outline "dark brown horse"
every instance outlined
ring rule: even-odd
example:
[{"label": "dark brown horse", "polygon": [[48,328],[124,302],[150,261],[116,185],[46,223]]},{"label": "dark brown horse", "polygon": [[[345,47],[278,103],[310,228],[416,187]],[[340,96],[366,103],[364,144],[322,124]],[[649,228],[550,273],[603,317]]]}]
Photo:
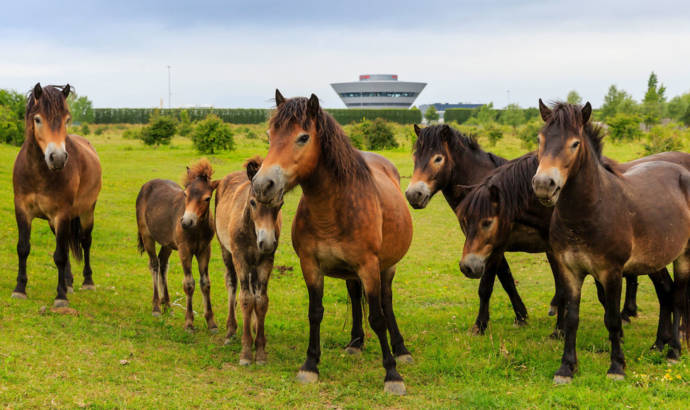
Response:
[{"label": "dark brown horse", "polygon": [[[495,170],[479,184],[475,186],[458,188],[469,192],[458,208],[458,214],[466,239],[460,264],[465,270],[483,271],[487,262],[501,255],[523,241],[525,230],[521,227],[528,227],[536,230],[540,237],[530,241],[534,246],[531,251],[537,253],[546,252],[555,275],[557,294],[556,299],[565,302],[562,298],[562,285],[558,284],[558,269],[548,243],[548,237],[553,208],[542,205],[534,194],[531,182],[538,166],[538,157],[536,153],[530,153],[508,162]],[[662,161],[677,163],[690,170],[690,157],[677,153],[670,152],[653,155],[618,166],[623,171],[643,162]],[[668,283],[672,280],[665,268],[656,275],[651,275],[657,287],[664,283]],[[557,329],[552,336],[562,335],[562,307],[557,322]],[[663,335],[659,333],[656,345],[663,346],[662,339]],[[621,314],[623,320],[630,321],[624,308]],[[601,287],[597,282],[598,294],[602,296]]]},{"label": "dark brown horse", "polygon": [[[396,263],[407,253],[412,237],[412,223],[410,214],[399,186],[399,175],[395,167],[386,159],[376,154],[359,152],[352,147],[348,138],[332,116],[320,108],[318,97],[286,99],[276,90],[277,109],[270,121],[270,148],[267,156],[253,180],[253,187],[259,201],[274,205],[281,203],[284,193],[300,184],[303,193],[293,224],[292,235],[293,245],[298,255],[309,295],[309,312],[310,334],[306,360],[298,374],[298,381],[317,382],[320,356],[320,324],[323,317],[323,287],[325,275],[348,280],[348,289],[352,283],[361,286],[369,303],[369,322],[379,339],[386,371],[384,391],[395,394],[405,394],[405,384],[396,369],[396,359],[411,360],[397,325],[392,304],[392,284]],[[354,335],[349,346],[361,346],[363,335]],[[392,353],[388,341],[388,331],[391,336]]]},{"label": "dark brown horse", "polygon": [[[183,182],[184,189],[174,182],[169,180],[155,179],[143,184],[136,201],[136,212],[138,231],[138,245],[140,253],[147,252],[153,281],[153,316],[161,315],[161,303],[168,310],[170,305],[167,283],[168,259],[173,250],[178,250],[184,274],[183,288],[187,297],[185,329],[192,331],[194,317],[192,301],[195,283],[191,270],[192,260],[196,256],[200,277],[200,283],[204,301],[205,317],[209,331],[217,331],[210,299],[210,284],[208,268],[211,252],[210,244],[214,234],[214,224],[210,212],[210,199],[219,182],[211,180],[213,169],[207,160],[203,159],[188,169]],[[156,256],[156,243],[162,246]]]},{"label": "dark brown horse", "polygon": [[611,365],[608,371],[609,378],[620,379],[624,377],[625,360],[621,345],[622,330],[620,313],[621,279],[625,274],[648,274],[658,272],[670,263],[674,264],[674,282],[672,290],[661,295],[661,311],[673,309],[673,334],[668,353],[669,360],[677,360],[681,348],[679,332],[681,314],[687,315],[686,291],[690,274],[690,172],[682,166],[662,161],[642,162],[621,174],[618,167],[602,160],[601,153],[602,145],[600,131],[589,122],[592,106],[588,103],[582,107],[559,102],[552,111],[540,101],[540,111],[545,124],[539,135],[539,165],[532,182],[535,194],[543,204],[555,207],[550,226],[549,241],[562,274],[567,300],[565,323],[565,345],[561,366],[554,376],[554,383],[569,383],[577,369],[576,336],[579,319],[579,306],[582,283],[587,274],[591,274],[601,284],[605,303],[605,322],[611,342]]},{"label": "dark brown horse", "polygon": [[58,270],[57,296],[54,302],[54,307],[68,306],[67,295],[73,284],[68,252],[69,248],[76,259],[81,259],[83,250],[84,264],[82,289],[94,289],[90,259],[95,205],[101,186],[101,169],[99,159],[92,145],[85,139],[76,135],[67,135],[67,126],[71,118],[66,100],[71,90],[69,85],[41,87],[39,82],[29,94],[25,116],[26,138],[15,161],[13,175],[15,214],[19,233],[17,248],[19,260],[17,284],[11,297],[26,298],[26,286],[27,282],[26,263],[30,250],[31,223],[34,218],[46,219],[56,237],[56,247],[53,258]]},{"label": "dark brown horse", "polygon": [[282,220],[280,210],[281,206],[271,206],[257,201],[250,182],[262,164],[261,158],[257,157],[249,160],[245,163],[246,171],[231,173],[221,180],[216,192],[215,213],[216,230],[226,268],[226,286],[228,293],[229,314],[227,321],[226,345],[237,330],[235,314],[236,297],[238,280],[240,285],[240,302],[243,313],[242,351],[240,355],[240,365],[249,365],[252,361],[252,336],[251,321],[255,320],[256,364],[262,364],[266,362],[264,323],[268,308],[268,300],[267,288],[274,261],[274,256],[278,243]]}]

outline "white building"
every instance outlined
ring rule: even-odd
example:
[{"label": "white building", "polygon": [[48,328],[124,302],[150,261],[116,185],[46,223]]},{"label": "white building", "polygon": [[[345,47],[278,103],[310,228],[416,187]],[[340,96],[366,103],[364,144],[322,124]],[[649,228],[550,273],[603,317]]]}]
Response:
[{"label": "white building", "polygon": [[416,82],[400,82],[396,74],[364,74],[359,76],[359,81],[355,82],[334,83],[330,84],[348,108],[409,108],[426,85],[426,83]]}]

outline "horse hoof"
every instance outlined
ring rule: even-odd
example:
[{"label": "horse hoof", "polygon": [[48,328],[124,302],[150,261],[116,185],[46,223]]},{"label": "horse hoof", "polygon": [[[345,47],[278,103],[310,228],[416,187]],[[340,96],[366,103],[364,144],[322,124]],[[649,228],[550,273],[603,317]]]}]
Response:
[{"label": "horse hoof", "polygon": [[555,306],[550,306],[548,313],[548,316],[555,316],[557,313],[557,307]]},{"label": "horse hoof", "polygon": [[209,328],[209,333],[213,334],[217,334],[218,332],[218,328],[216,327],[212,327],[214,328]]},{"label": "horse hoof", "polygon": [[472,327],[472,328],[470,332],[474,335],[484,335],[485,330],[476,324]]},{"label": "horse hoof", "polygon": [[84,284],[81,286],[81,290],[95,290],[96,288],[97,287],[93,284]]},{"label": "horse hoof", "polygon": [[255,364],[261,366],[263,366],[267,364],[267,360],[266,357],[257,357],[255,360]]},{"label": "horse hoof", "polygon": [[384,392],[389,394],[398,395],[402,396],[406,394],[406,389],[405,385],[403,381],[386,381],[384,385]]},{"label": "horse hoof", "polygon": [[672,365],[678,364],[679,362],[679,360],[674,358],[667,358],[667,362]]},{"label": "horse hoof", "polygon": [[557,340],[563,339],[564,338],[564,334],[563,331],[559,330],[554,330],[550,335],[549,337],[552,339]]},{"label": "horse hoof", "polygon": [[611,380],[617,381],[621,381],[625,378],[624,374],[614,373],[607,373],[607,378]]},{"label": "horse hoof", "polygon": [[159,311],[153,311],[152,314],[153,317],[159,317],[161,316],[161,312]]},{"label": "horse hoof", "polygon": [[515,326],[519,328],[519,327],[523,327],[527,325],[527,321],[523,319],[515,319],[514,324]]},{"label": "horse hoof", "polygon": [[72,286],[68,286],[67,289],[67,293],[70,294],[74,293],[74,290]]},{"label": "horse hoof", "polygon": [[345,351],[347,354],[355,356],[356,355],[361,355],[362,351],[361,348],[354,347],[350,346],[349,346],[345,348]]},{"label": "horse hoof", "polygon": [[300,370],[297,375],[297,380],[300,382],[304,384],[308,384],[315,383],[318,381],[318,373],[312,372],[310,371]]},{"label": "horse hoof", "polygon": [[631,322],[630,317],[626,315],[621,315],[621,321],[626,324],[630,324]]},{"label": "horse hoof", "polygon": [[193,325],[186,325],[184,329],[186,332],[190,333],[194,333],[195,329]]},{"label": "horse hoof", "polygon": [[411,354],[405,354],[398,356],[395,358],[397,363],[413,364],[414,362],[414,360]]},{"label": "horse hoof", "polygon": [[572,381],[572,377],[565,376],[555,375],[553,379],[553,384],[555,385],[559,385],[570,384]]},{"label": "horse hoof", "polygon": [[251,359],[241,358],[240,357],[239,364],[241,366],[248,366],[252,363]]},{"label": "horse hoof", "polygon": [[59,308],[68,307],[69,303],[68,300],[64,299],[55,299],[53,306],[55,308]]},{"label": "horse hoof", "polygon": [[11,296],[11,298],[18,299],[27,299],[27,295],[25,293],[17,292],[13,292]]}]

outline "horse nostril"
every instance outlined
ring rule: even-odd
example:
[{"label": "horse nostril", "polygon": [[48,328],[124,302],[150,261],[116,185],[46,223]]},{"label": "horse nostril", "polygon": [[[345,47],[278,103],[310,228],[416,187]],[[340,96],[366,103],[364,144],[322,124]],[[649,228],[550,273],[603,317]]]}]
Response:
[{"label": "horse nostril", "polygon": [[49,159],[52,163],[54,160],[54,153],[50,153],[49,158]]},{"label": "horse nostril", "polygon": [[258,243],[259,250],[260,249],[264,249],[264,241],[262,240],[261,239]]},{"label": "horse nostril", "polygon": [[552,179],[550,179],[549,187],[550,185],[550,187],[554,187],[555,185],[555,181]]},{"label": "horse nostril", "polygon": [[266,185],[266,190],[268,190],[272,188],[275,184],[273,180],[271,179],[269,179]]}]

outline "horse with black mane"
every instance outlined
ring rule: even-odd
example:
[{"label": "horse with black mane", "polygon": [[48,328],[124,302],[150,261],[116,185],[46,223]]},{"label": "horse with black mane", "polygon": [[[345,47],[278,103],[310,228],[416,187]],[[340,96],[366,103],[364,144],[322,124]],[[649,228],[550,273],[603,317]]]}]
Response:
[{"label": "horse with black mane", "polygon": [[[276,110],[270,120],[270,149],[253,181],[253,187],[259,202],[276,205],[281,202],[284,194],[299,184],[303,193],[293,222],[292,237],[293,246],[298,256],[308,291],[310,333],[307,357],[298,374],[298,380],[308,383],[317,381],[320,356],[320,324],[323,317],[323,295],[324,275],[345,279],[353,302],[353,334],[348,347],[361,348],[364,336],[361,326],[361,308],[359,304],[362,288],[369,304],[369,323],[379,339],[386,373],[384,391],[395,394],[405,394],[405,385],[396,368],[396,360],[410,360],[411,356],[405,346],[393,312],[392,287],[396,264],[406,253],[412,240],[412,219],[400,189],[398,171],[388,160],[378,155],[355,150],[340,126],[330,114],[320,108],[318,97],[285,99],[276,89]],[[388,332],[391,336],[392,354],[388,341]]]},{"label": "horse with black mane", "polygon": [[[195,285],[191,270],[192,260],[196,256],[200,277],[200,282],[204,303],[205,317],[208,328],[211,332],[217,331],[210,299],[210,281],[208,271],[208,265],[211,254],[211,241],[215,233],[213,219],[210,213],[210,199],[219,182],[212,180],[213,168],[206,158],[187,168],[183,183],[184,189],[172,180],[154,179],[143,185],[136,199],[136,213],[138,232],[138,248],[140,253],[146,252],[149,257],[149,266],[153,282],[153,316],[159,316],[161,312],[161,303],[166,310],[170,308],[170,302],[167,283],[168,260],[173,249],[178,251],[184,274],[183,287],[187,300],[185,322],[185,330],[192,331],[194,316],[192,301]],[[156,242],[162,246],[156,256]]]},{"label": "horse with black mane", "polygon": [[38,82],[28,96],[25,116],[26,138],[15,161],[13,176],[15,215],[18,228],[18,238],[17,251],[19,260],[17,284],[12,294],[14,298],[26,298],[26,288],[27,282],[26,263],[30,250],[31,223],[34,218],[46,219],[56,238],[56,247],[53,258],[58,270],[57,295],[53,306],[63,307],[68,305],[67,293],[72,290],[73,279],[69,259],[69,249],[75,259],[80,260],[83,252],[84,265],[82,289],[95,289],[90,260],[95,206],[101,186],[101,168],[98,156],[90,142],[80,136],[67,133],[67,127],[71,119],[67,98],[71,91],[70,85],[41,87]]},{"label": "horse with black mane", "polygon": [[607,373],[608,378],[619,379],[624,378],[625,360],[621,345],[622,330],[620,313],[621,281],[623,275],[656,273],[672,262],[674,266],[674,282],[671,292],[663,292],[661,309],[673,310],[673,332],[667,356],[672,362],[679,358],[681,347],[679,331],[681,315],[685,317],[684,327],[686,338],[690,337],[686,296],[688,282],[690,278],[690,172],[680,165],[663,161],[642,162],[622,172],[616,165],[601,159],[602,139],[601,130],[590,123],[591,105],[579,106],[558,102],[552,110],[539,100],[541,115],[545,123],[539,134],[539,165],[532,181],[535,196],[545,205],[555,207],[549,230],[549,241],[560,269],[567,299],[565,323],[565,344],[561,365],[554,377],[554,383],[569,383],[577,369],[576,344],[581,289],[584,278],[590,273],[601,284],[605,306],[605,322],[611,343],[611,365]]},{"label": "horse with black mane", "polygon": [[[472,136],[468,136],[446,125],[435,125],[423,128],[414,125],[414,130],[418,137],[414,152],[414,171],[406,193],[407,200],[414,209],[424,208],[438,191],[442,192],[448,204],[461,222],[462,214],[458,208],[469,189],[457,189],[459,187],[479,184],[498,167],[508,162],[508,160],[489,152],[484,151]],[[469,277],[480,277],[478,292],[480,300],[479,311],[472,330],[475,334],[483,334],[489,322],[489,304],[496,276],[509,297],[515,313],[515,323],[521,325],[525,323],[528,316],[526,308],[516,288],[514,279],[507,261],[503,255],[497,253],[488,266],[479,274],[460,268]],[[529,225],[521,224],[514,226],[513,242],[509,251],[541,252],[545,241],[536,229]],[[636,316],[637,310],[635,300],[637,285],[637,278],[629,278],[627,284],[626,302],[623,310],[626,316]],[[556,292],[550,304],[550,315],[556,314],[560,293],[557,285]],[[556,278],[555,265],[551,263],[552,270]]]},{"label": "horse with black mane", "polygon": [[226,269],[226,284],[229,310],[225,343],[229,344],[237,329],[235,313],[237,286],[239,280],[240,290],[239,298],[243,313],[242,349],[239,361],[240,365],[249,365],[252,361],[252,320],[255,324],[256,364],[266,364],[264,324],[268,308],[268,283],[273,265],[282,223],[281,204],[273,206],[258,202],[251,186],[251,181],[263,162],[259,156],[248,160],[245,164],[245,172],[240,171],[229,174],[221,180],[216,192],[215,213],[216,231]]}]

